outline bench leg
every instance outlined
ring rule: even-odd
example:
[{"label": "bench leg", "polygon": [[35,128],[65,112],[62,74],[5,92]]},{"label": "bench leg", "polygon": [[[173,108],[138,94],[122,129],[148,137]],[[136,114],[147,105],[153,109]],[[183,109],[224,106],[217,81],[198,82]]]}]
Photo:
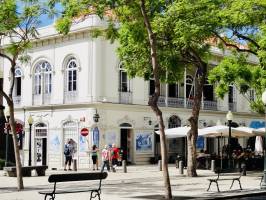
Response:
[{"label": "bench leg", "polygon": [[[94,190],[96,191],[91,191],[90,198],[90,200],[94,199],[94,197],[95,199],[97,195],[98,196],[98,200],[100,200],[100,194],[98,190]],[[94,193],[95,193],[95,194],[94,195]]]},{"label": "bench leg", "polygon": [[43,200],[46,200],[48,196],[50,196],[49,200],[54,200],[55,198],[55,194],[50,195],[46,194],[45,197],[45,199]]},{"label": "bench leg", "polygon": [[232,185],[231,183],[230,189],[231,189],[235,180],[232,180]]},{"label": "bench leg", "polygon": [[46,199],[49,195],[49,200],[54,200],[55,198],[55,194],[47,194],[44,196],[44,200],[46,200]]},{"label": "bench leg", "polygon": [[242,189],[242,188],[240,180],[238,180],[240,188],[241,191]]},{"label": "bench leg", "polygon": [[217,187],[217,191],[220,192],[218,184],[218,181],[215,182]]},{"label": "bench leg", "polygon": [[212,181],[210,181],[209,186],[207,190],[208,192],[212,183]]}]

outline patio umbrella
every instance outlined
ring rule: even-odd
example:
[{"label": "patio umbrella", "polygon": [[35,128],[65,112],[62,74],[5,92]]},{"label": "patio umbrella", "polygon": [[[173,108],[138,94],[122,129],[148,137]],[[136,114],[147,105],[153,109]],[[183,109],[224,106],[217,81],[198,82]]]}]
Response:
[{"label": "patio umbrella", "polygon": [[[168,129],[165,130],[165,134],[167,138],[175,138],[186,137],[188,132],[190,131],[191,127],[187,126],[182,126],[184,127],[179,127]],[[204,134],[203,133],[201,129],[198,129],[198,133],[200,137],[202,135],[200,134]],[[158,131],[154,131],[158,134],[161,132]]]},{"label": "patio umbrella", "polygon": [[261,136],[256,136],[255,145],[255,154],[260,155],[264,154],[263,153],[263,141]]},{"label": "patio umbrella", "polygon": [[257,128],[259,129],[254,129],[253,133],[257,136],[265,136],[266,132],[265,134],[265,128]]},{"label": "patio umbrella", "polygon": [[[221,125],[218,125],[214,126],[201,129],[201,131],[199,135],[207,137],[217,137],[219,136],[224,137],[228,137],[229,135],[229,127],[227,126]],[[242,128],[236,129],[238,128],[231,128],[231,137],[251,137],[256,135],[250,130],[245,130]]]}]

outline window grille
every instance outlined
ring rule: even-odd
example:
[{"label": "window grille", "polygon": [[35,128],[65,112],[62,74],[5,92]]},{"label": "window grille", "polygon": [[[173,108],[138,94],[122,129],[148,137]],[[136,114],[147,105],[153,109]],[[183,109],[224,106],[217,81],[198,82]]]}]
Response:
[{"label": "window grille", "polygon": [[35,126],[35,138],[40,138],[47,137],[47,128],[46,124],[42,123],[38,124]]}]

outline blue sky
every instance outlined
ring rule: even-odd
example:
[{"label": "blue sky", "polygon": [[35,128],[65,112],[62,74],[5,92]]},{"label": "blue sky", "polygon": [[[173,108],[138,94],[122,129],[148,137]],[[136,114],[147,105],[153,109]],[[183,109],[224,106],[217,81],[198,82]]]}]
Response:
[{"label": "blue sky", "polygon": [[[42,15],[40,18],[40,23],[39,27],[43,27],[51,24],[54,22],[56,17],[52,18],[47,15]],[[19,3],[17,3],[18,7],[18,12],[23,5],[22,2],[18,0],[17,2]],[[61,8],[60,4],[56,4],[56,6],[55,6],[58,11],[60,11],[62,7]],[[48,1],[44,0],[42,1],[46,2]]]}]

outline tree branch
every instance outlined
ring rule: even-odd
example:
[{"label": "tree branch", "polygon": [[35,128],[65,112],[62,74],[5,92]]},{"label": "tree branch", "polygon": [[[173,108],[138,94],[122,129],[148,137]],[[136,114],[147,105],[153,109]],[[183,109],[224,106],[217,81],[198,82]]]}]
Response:
[{"label": "tree branch", "polygon": [[217,33],[215,32],[213,32],[217,38],[218,37],[227,47],[232,47],[238,51],[241,52],[245,52],[253,54],[257,56],[258,54],[256,52],[249,49],[241,49],[235,44],[229,43]]},{"label": "tree branch", "polygon": [[246,40],[250,42],[259,49],[260,49],[260,47],[258,43],[250,38],[244,35],[243,35],[236,31],[233,31],[233,34],[239,38]]}]

